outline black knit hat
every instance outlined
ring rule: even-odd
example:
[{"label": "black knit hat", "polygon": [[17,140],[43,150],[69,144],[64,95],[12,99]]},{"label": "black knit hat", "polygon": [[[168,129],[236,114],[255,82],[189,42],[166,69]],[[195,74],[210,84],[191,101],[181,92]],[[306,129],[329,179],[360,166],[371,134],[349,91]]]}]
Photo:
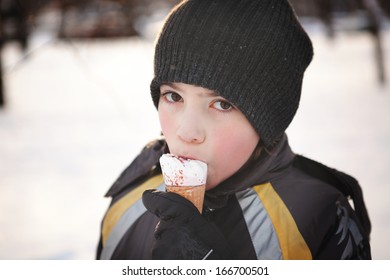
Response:
[{"label": "black knit hat", "polygon": [[255,129],[266,147],[272,147],[274,143],[284,132],[292,120],[298,108],[304,71],[311,61],[313,54],[311,41],[301,26],[287,0],[187,0],[175,7],[167,19],[158,39],[155,50],[154,77],[151,83],[151,92],[155,107],[159,106],[160,84],[178,82],[201,86],[217,92],[241,110]]}]

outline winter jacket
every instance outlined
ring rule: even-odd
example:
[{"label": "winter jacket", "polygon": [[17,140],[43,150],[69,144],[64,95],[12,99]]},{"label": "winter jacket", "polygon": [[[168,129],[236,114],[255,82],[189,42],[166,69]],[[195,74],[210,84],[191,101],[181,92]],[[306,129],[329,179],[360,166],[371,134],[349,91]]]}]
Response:
[{"label": "winter jacket", "polygon": [[[271,152],[264,152],[254,164],[239,171],[234,175],[213,189],[206,192],[203,216],[220,230],[229,244],[233,259],[371,259],[369,236],[371,227],[360,187],[355,179],[343,173],[291,152],[286,135]],[[158,159],[167,150],[166,143],[161,139],[147,146],[121,175],[106,195],[113,199],[102,222],[101,238],[97,250],[97,259],[151,259],[151,248],[154,238],[154,231],[158,222],[158,218],[146,210],[141,199],[142,193],[148,189],[165,190]],[[353,201],[354,209],[349,202]]]}]

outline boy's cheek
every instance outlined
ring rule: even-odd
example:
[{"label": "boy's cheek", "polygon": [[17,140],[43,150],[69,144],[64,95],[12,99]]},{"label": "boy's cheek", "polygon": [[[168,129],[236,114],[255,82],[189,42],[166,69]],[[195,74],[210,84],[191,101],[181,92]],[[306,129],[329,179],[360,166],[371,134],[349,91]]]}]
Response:
[{"label": "boy's cheek", "polygon": [[258,140],[258,137],[243,138],[239,136],[237,138],[237,133],[234,134],[221,132],[215,135],[217,136],[210,150],[211,154],[212,152],[211,158],[214,158],[214,168],[222,173],[230,173],[228,174],[223,174],[230,176],[242,167],[249,158],[257,144]]},{"label": "boy's cheek", "polygon": [[160,126],[164,135],[167,136],[171,133],[172,129],[173,129],[174,123],[171,118],[168,117],[164,112],[159,110],[159,116]]}]

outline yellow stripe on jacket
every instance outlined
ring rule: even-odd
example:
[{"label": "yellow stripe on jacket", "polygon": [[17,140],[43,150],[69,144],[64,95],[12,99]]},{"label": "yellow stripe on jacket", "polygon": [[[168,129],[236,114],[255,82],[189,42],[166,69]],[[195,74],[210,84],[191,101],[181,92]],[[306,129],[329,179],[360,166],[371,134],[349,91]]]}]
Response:
[{"label": "yellow stripe on jacket", "polygon": [[274,189],[271,183],[268,183],[256,186],[253,188],[261,200],[273,224],[280,243],[280,246],[282,251],[283,259],[297,259],[299,260],[312,259],[311,252],[300,232],[290,212],[280,197]]},{"label": "yellow stripe on jacket", "polygon": [[161,185],[163,181],[163,177],[161,174],[153,177],[146,181],[142,184],[131,191],[111,206],[104,218],[102,228],[102,242],[104,247],[107,240],[112,230],[120,219],[125,211],[141,198],[144,191],[148,189],[154,189]]}]

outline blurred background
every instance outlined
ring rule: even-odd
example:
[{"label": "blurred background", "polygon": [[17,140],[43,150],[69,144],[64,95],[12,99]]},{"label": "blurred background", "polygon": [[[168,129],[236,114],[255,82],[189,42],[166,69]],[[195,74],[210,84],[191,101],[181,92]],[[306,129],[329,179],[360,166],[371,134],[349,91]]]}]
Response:
[{"label": "blurred background", "polygon": [[[168,12],[178,1],[164,0],[0,0],[0,78],[0,259],[93,259],[99,236],[100,222],[110,202],[104,194],[116,178],[148,141],[158,137],[160,133],[157,115],[149,94],[149,85],[152,75],[154,40]],[[360,181],[373,225],[372,238],[373,259],[390,259],[390,188],[390,85],[390,0],[290,0],[313,42],[315,51],[314,59],[305,76],[300,109],[287,132],[294,151],[350,174]]]}]

